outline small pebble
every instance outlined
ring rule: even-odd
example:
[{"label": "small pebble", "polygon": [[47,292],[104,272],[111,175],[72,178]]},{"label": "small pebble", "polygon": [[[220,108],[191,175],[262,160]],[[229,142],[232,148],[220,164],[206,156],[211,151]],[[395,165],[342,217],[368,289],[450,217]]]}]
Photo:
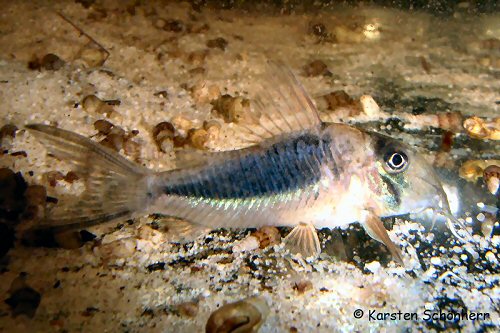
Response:
[{"label": "small pebble", "polygon": [[432,257],[431,260],[430,260],[433,265],[438,266],[442,266],[443,264],[441,258],[437,257]]},{"label": "small pebble", "polygon": [[203,67],[197,67],[190,69],[189,72],[191,75],[202,75],[206,73],[206,69]]},{"label": "small pebble", "polygon": [[184,317],[195,318],[199,311],[199,308],[198,303],[192,302],[185,302],[183,303],[176,305],[176,309],[179,314],[180,315]]},{"label": "small pebble", "polygon": [[165,152],[172,150],[173,146],[173,139],[175,135],[175,128],[171,123],[167,122],[161,122],[154,127],[152,134],[154,140],[159,150]]},{"label": "small pebble", "polygon": [[500,166],[496,165],[491,165],[484,169],[483,173],[483,177],[489,191],[491,194],[495,195],[499,192],[500,182]]},{"label": "small pebble", "polygon": [[86,66],[86,67],[90,68],[99,67],[103,65],[107,59],[109,55],[103,50],[99,48],[89,47],[85,47],[80,53],[78,57]]},{"label": "small pebble", "polygon": [[206,58],[209,53],[209,50],[197,50],[199,51],[194,51],[188,54],[187,61],[190,64],[195,66],[199,66],[204,64]]},{"label": "small pebble", "polygon": [[294,283],[293,288],[295,290],[300,294],[302,294],[312,289],[313,287],[313,285],[311,281],[307,280],[304,280]]},{"label": "small pebble", "polygon": [[108,135],[102,140],[99,143],[104,146],[118,152],[122,149],[125,141],[125,137],[123,135],[114,133],[111,133]]},{"label": "small pebble", "polygon": [[16,134],[16,133],[18,129],[15,125],[11,124],[7,124],[3,126],[2,126],[0,130],[0,143],[2,142],[4,138],[15,138]]},{"label": "small pebble", "polygon": [[185,27],[184,23],[180,20],[172,19],[168,19],[167,21],[166,19],[164,26],[161,28],[164,30],[174,32],[182,32],[185,28]]},{"label": "small pebble", "polygon": [[106,120],[101,120],[103,119],[95,121],[94,123],[94,127],[99,133],[100,134],[106,135],[110,133],[112,128],[115,126],[110,122]]},{"label": "small pebble", "polygon": [[219,98],[221,93],[219,87],[215,85],[211,85],[206,83],[202,81],[197,83],[190,89],[192,98],[194,99],[197,104],[201,104],[211,102]]},{"label": "small pebble", "polygon": [[380,112],[380,108],[376,102],[371,96],[367,95],[364,95],[360,97],[360,101],[362,108],[363,112],[367,115],[371,116],[375,116],[379,114]]},{"label": "small pebble", "polygon": [[64,66],[65,62],[56,55],[51,53],[48,54],[47,54],[40,60],[40,64],[41,68],[48,70],[52,70],[54,71],[58,70],[62,67]]},{"label": "small pebble", "polygon": [[210,28],[210,26],[209,25],[205,23],[200,23],[202,24],[195,24],[188,27],[188,32],[191,33],[202,33],[207,32]]},{"label": "small pebble", "polygon": [[168,92],[166,90],[163,90],[159,91],[155,93],[154,92],[154,96],[160,97],[166,99],[168,99]]},{"label": "small pebble", "polygon": [[83,98],[81,103],[83,108],[86,112],[99,114],[103,114],[109,117],[114,111],[112,107],[108,105],[103,101],[96,96],[94,95],[88,95]]},{"label": "small pebble", "polygon": [[487,121],[481,118],[475,116],[466,119],[463,123],[463,127],[471,137],[481,139],[500,140],[500,117],[496,118],[491,121]]},{"label": "small pebble", "polygon": [[61,172],[57,171],[49,171],[44,174],[44,176],[47,181],[51,187],[55,187],[57,184],[57,182],[64,179],[64,175]]},{"label": "small pebble", "polygon": [[239,96],[233,97],[230,95],[226,94],[211,103],[213,106],[213,111],[217,114],[223,117],[225,122],[233,122],[237,123],[246,121],[250,116],[250,102],[249,100]]},{"label": "small pebble", "polygon": [[355,102],[346,92],[342,90],[337,90],[339,91],[334,91],[322,97],[325,99],[328,104],[328,109],[333,110],[334,110],[341,107],[345,107],[354,106]]},{"label": "small pebble", "polygon": [[165,19],[161,18],[158,18],[153,21],[153,25],[155,28],[162,29],[166,26],[167,23]]},{"label": "small pebble", "polygon": [[328,32],[326,26],[322,23],[316,23],[310,25],[310,33],[311,33],[316,36],[324,38],[328,36]]},{"label": "small pebble", "polygon": [[267,317],[270,311],[269,306],[263,297],[250,297],[237,302],[225,304],[211,314],[206,324],[205,331],[207,333],[238,332],[257,332]]},{"label": "small pebble", "polygon": [[328,73],[328,68],[326,64],[321,60],[315,60],[304,66],[303,70],[306,76],[313,77],[323,75]]},{"label": "small pebble", "polygon": [[210,48],[217,48],[223,51],[225,50],[228,45],[228,43],[224,38],[221,37],[207,41],[206,45]]},{"label": "small pebble", "polygon": [[281,235],[279,231],[276,227],[269,226],[265,226],[260,228],[256,231],[252,233],[252,236],[256,237],[259,241],[259,247],[262,249],[267,247],[279,244],[281,241]]},{"label": "small pebble", "polygon": [[216,120],[212,120],[208,121],[204,121],[203,128],[207,131],[209,138],[210,141],[214,141],[218,139],[221,129],[221,124]]},{"label": "small pebble", "polygon": [[188,133],[188,139],[190,143],[194,148],[199,149],[201,150],[206,149],[206,145],[208,141],[209,137],[208,133],[205,129],[201,128],[199,129],[191,129]]}]

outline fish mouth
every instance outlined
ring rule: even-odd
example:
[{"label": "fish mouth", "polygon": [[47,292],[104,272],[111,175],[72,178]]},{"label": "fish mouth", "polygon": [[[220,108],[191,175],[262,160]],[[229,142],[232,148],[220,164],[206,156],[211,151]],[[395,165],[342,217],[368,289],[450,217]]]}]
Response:
[{"label": "fish mouth", "polygon": [[[430,209],[434,215],[432,224],[433,226],[436,220],[439,215],[443,216],[446,220],[447,225],[453,235],[458,239],[464,243],[470,242],[474,242],[472,235],[467,229],[465,224],[453,215],[451,211],[447,196],[442,187],[429,181],[425,178],[421,177],[417,177],[421,180],[432,187],[438,194],[435,201],[433,205],[422,207],[421,212]],[[460,235],[461,231],[464,235]],[[456,226],[460,227],[457,230]]]}]

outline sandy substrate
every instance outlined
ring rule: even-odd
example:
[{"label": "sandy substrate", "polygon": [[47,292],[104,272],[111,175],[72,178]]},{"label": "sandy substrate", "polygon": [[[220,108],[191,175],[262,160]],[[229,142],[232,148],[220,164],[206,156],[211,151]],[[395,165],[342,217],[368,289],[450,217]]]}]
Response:
[{"label": "sandy substrate", "polygon": [[[213,117],[210,103],[193,95],[191,87],[201,84],[218,87],[222,93],[252,98],[267,59],[280,59],[297,72],[308,91],[316,98],[334,90],[343,90],[355,98],[370,94],[386,112],[433,112],[458,111],[465,115],[496,116],[500,113],[500,17],[495,14],[471,17],[459,11],[445,19],[428,14],[370,7],[330,9],[316,13],[283,15],[227,10],[192,10],[188,3],[158,3],[128,7],[119,2],[106,2],[86,8],[76,2],[3,1],[0,16],[0,124],[13,123],[20,129],[13,140],[4,140],[0,166],[21,172],[27,183],[46,185],[51,196],[78,191],[78,183],[49,187],[43,173],[53,170],[70,170],[67,165],[46,157],[42,146],[21,127],[34,122],[57,125],[89,137],[96,134],[93,123],[104,118],[128,131],[139,130],[134,139],[141,147],[134,160],[157,171],[174,167],[173,151],[159,152],[150,134],[155,125],[182,115],[196,126]],[[186,245],[170,244],[168,235],[155,230],[155,217],[144,217],[132,223],[116,223],[109,228],[91,230],[98,238],[72,250],[16,245],[9,253],[0,276],[0,295],[3,301],[12,295],[11,282],[24,271],[27,284],[42,296],[34,317],[12,315],[11,306],[0,301],[0,331],[9,332],[145,332],[203,332],[209,314],[225,303],[256,294],[265,298],[271,309],[261,331],[266,332],[309,332],[449,329],[471,331],[500,328],[499,304],[500,298],[498,252],[499,245],[498,222],[491,238],[476,230],[477,249],[444,235],[441,227],[432,231],[415,222],[397,219],[390,237],[402,246],[407,262],[405,268],[387,260],[386,250],[364,236],[358,236],[351,260],[341,260],[325,253],[319,261],[301,265],[285,256],[278,246],[239,253],[232,248],[250,232],[218,230]],[[89,41],[58,15],[59,11],[105,47],[110,54],[103,66],[89,67],[79,57]],[[110,117],[91,112],[81,106],[82,97],[93,94],[104,100],[120,100]],[[431,313],[462,311],[489,314],[485,320],[426,320],[425,311]],[[466,141],[455,154],[469,158],[496,158],[500,155],[498,144],[486,143],[484,151],[469,148]],[[66,63],[58,70],[29,69],[27,63],[48,53],[56,54]],[[304,77],[303,66],[318,58],[327,65],[331,74]],[[311,34],[311,25],[321,23],[336,37],[334,41]],[[237,140],[225,135],[212,144],[217,148],[237,146]],[[424,144],[420,133],[390,132],[386,133]],[[168,31],[160,20],[182,20],[181,31]],[[179,303],[196,302],[196,314],[179,311]],[[418,320],[399,320],[397,313],[417,313]],[[370,320],[370,310],[397,316]],[[223,38],[227,45],[219,41],[219,47],[207,47],[207,41]],[[354,318],[356,308],[365,312],[361,319]],[[308,280],[312,288],[295,287]],[[344,240],[350,232],[360,234],[359,230],[343,231]],[[12,153],[25,150],[26,156]],[[330,233],[322,232],[324,242]],[[324,109],[325,121],[330,115]]]}]

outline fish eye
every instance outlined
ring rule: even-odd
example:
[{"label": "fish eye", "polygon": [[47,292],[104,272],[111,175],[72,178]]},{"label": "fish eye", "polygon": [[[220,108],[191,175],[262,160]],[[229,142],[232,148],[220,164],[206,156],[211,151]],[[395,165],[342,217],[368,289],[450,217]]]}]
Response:
[{"label": "fish eye", "polygon": [[390,172],[397,173],[401,172],[405,170],[408,164],[408,159],[407,155],[403,152],[389,152],[384,156],[384,160],[389,170],[388,171]]}]

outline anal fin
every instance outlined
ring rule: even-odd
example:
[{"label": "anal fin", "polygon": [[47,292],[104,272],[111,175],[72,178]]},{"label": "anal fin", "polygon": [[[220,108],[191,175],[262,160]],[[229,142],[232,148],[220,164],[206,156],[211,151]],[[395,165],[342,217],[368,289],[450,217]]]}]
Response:
[{"label": "anal fin", "polygon": [[379,217],[369,212],[361,222],[366,232],[374,239],[386,245],[389,251],[392,255],[396,261],[402,265],[404,264],[403,259],[402,253],[398,246],[392,242],[382,222]]},{"label": "anal fin", "polygon": [[317,258],[321,252],[321,248],[319,239],[315,228],[312,224],[300,223],[286,236],[284,240],[285,246],[291,253],[296,254],[301,254],[303,258]]}]

